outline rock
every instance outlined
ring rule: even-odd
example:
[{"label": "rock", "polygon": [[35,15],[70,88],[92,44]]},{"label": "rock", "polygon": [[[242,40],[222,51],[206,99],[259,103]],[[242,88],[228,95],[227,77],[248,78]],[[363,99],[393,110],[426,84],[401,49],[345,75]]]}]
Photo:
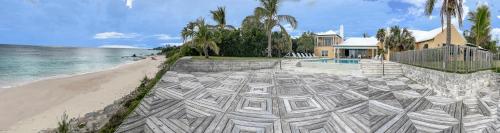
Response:
[{"label": "rock", "polygon": [[301,62],[300,61],[296,63],[296,67],[302,67]]}]

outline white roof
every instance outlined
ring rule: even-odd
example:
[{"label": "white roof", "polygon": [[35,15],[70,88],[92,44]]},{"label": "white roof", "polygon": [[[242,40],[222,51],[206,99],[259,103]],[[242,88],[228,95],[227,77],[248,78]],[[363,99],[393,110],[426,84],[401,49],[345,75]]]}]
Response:
[{"label": "white roof", "polygon": [[366,47],[377,46],[378,40],[374,37],[365,38],[361,37],[352,37],[346,40],[341,44],[338,45],[341,46],[349,46],[360,47],[364,46]]},{"label": "white roof", "polygon": [[[416,42],[420,42],[429,40],[434,38],[440,33],[444,31],[442,30],[446,28],[446,26],[442,27],[440,27],[429,31],[415,30],[409,30],[415,38]],[[453,27],[458,30],[458,29],[454,24]]]},{"label": "white roof", "polygon": [[419,42],[429,40],[435,38],[438,34],[442,32],[442,28],[440,27],[441,28],[437,28],[430,31],[414,30],[409,30],[415,38],[416,42]]}]

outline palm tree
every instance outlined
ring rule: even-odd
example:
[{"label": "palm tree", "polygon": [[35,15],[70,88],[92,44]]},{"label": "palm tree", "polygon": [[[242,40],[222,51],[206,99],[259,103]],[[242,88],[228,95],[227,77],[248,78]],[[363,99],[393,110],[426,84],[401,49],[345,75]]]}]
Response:
[{"label": "palm tree", "polygon": [[388,54],[390,54],[390,50],[396,48],[401,51],[409,50],[414,49],[415,43],[416,43],[415,38],[407,28],[402,29],[398,26],[394,26],[387,30],[383,29],[379,29],[376,36],[377,40],[381,42],[382,43],[384,48],[387,50]]},{"label": "palm tree", "polygon": [[183,37],[188,37],[192,39],[184,44],[186,44],[193,47],[198,47],[202,48],[204,54],[207,59],[209,58],[209,49],[213,51],[214,53],[218,54],[219,52],[219,48],[216,43],[214,35],[214,30],[209,27],[211,26],[206,24],[204,19],[203,18],[199,18],[196,22],[193,23],[193,30],[191,31],[186,32],[186,34],[183,34]]},{"label": "palm tree", "polygon": [[[461,27],[462,25],[463,4],[463,0],[443,0],[443,1],[440,14],[441,18],[441,24],[444,25],[444,20],[446,20],[446,25],[447,35],[446,44],[449,45],[451,44],[451,29],[452,25],[451,22],[452,16],[454,17],[458,17],[459,26]],[[431,16],[433,12],[434,8],[435,5],[438,0],[427,0],[426,3],[425,9],[425,13],[427,16]]]},{"label": "palm tree", "polygon": [[217,27],[220,29],[236,29],[233,26],[229,25],[226,24],[226,16],[225,7],[218,7],[216,10],[210,11],[212,15],[212,19],[216,22],[217,22]]},{"label": "palm tree", "polygon": [[200,48],[200,45],[193,44],[195,43],[189,40],[191,40],[193,35],[194,35],[196,26],[197,26],[197,22],[195,21],[191,21],[193,22],[190,22],[182,29],[181,34],[184,45],[185,44],[189,43],[187,42],[191,43],[187,45],[189,45],[194,48],[195,48],[198,53],[200,53],[200,56],[202,56],[203,50],[201,46]]},{"label": "palm tree", "polygon": [[377,40],[381,43],[383,48],[381,52],[381,53],[385,53],[386,45],[386,40],[388,37],[389,36],[386,29],[381,28],[381,29],[378,30],[376,36]]},{"label": "palm tree", "polygon": [[491,40],[491,33],[490,35],[491,27],[491,14],[489,10],[489,7],[485,5],[481,5],[475,10],[477,11],[470,12],[468,16],[469,16],[468,20],[472,22],[473,24],[471,28],[470,35],[475,44],[483,47],[484,48],[489,47],[486,45],[489,45]]},{"label": "palm tree", "polygon": [[396,48],[401,51],[404,51],[414,49],[415,41],[416,43],[415,39],[411,33],[406,28],[402,29],[398,26],[393,26],[392,28],[391,26],[390,34],[388,38],[388,46],[386,46],[390,49]]},{"label": "palm tree", "polygon": [[278,13],[279,4],[281,0],[259,0],[260,2],[260,6],[254,9],[254,15],[246,17],[244,21],[251,21],[249,22],[244,22],[244,24],[247,23],[251,23],[255,24],[256,22],[255,21],[262,23],[264,26],[264,30],[265,30],[268,37],[268,46],[267,51],[268,57],[272,57],[272,29],[277,26],[278,27],[283,31],[286,32],[285,27],[281,24],[284,23],[289,23],[294,30],[297,26],[297,22],[296,20],[293,16],[287,15],[280,15],[276,14]]}]

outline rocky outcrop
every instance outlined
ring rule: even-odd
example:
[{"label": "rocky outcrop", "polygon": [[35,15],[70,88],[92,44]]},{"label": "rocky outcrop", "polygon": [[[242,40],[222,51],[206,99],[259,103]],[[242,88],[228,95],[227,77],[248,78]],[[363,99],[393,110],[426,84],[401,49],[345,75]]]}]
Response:
[{"label": "rocky outcrop", "polygon": [[[116,114],[118,110],[123,110],[125,102],[130,100],[134,98],[137,94],[139,92],[135,91],[134,91],[120,99],[117,100],[111,104],[105,107],[104,109],[93,112],[88,113],[83,116],[84,117],[74,118],[70,119],[69,121],[71,129],[71,132],[85,133],[90,132],[98,132],[100,128],[101,128],[106,124],[107,124],[111,117]],[[40,133],[56,133],[57,129],[48,129],[40,131]]]}]

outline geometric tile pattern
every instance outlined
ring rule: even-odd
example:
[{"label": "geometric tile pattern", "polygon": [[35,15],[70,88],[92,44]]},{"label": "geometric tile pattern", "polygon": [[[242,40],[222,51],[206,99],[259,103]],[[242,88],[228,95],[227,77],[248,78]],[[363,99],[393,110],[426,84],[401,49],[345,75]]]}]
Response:
[{"label": "geometric tile pattern", "polygon": [[482,93],[477,97],[460,100],[445,97],[437,96],[435,92],[405,77],[400,76],[390,77],[364,77],[342,76],[326,74],[308,74],[267,69],[250,71],[205,73],[201,72],[183,73],[168,71],[161,80],[126,120],[121,124],[116,132],[132,132],[203,133],[249,132],[270,133],[367,133],[375,132],[398,133],[442,132],[446,133],[465,132],[495,133],[498,126],[499,96],[495,93]]}]

